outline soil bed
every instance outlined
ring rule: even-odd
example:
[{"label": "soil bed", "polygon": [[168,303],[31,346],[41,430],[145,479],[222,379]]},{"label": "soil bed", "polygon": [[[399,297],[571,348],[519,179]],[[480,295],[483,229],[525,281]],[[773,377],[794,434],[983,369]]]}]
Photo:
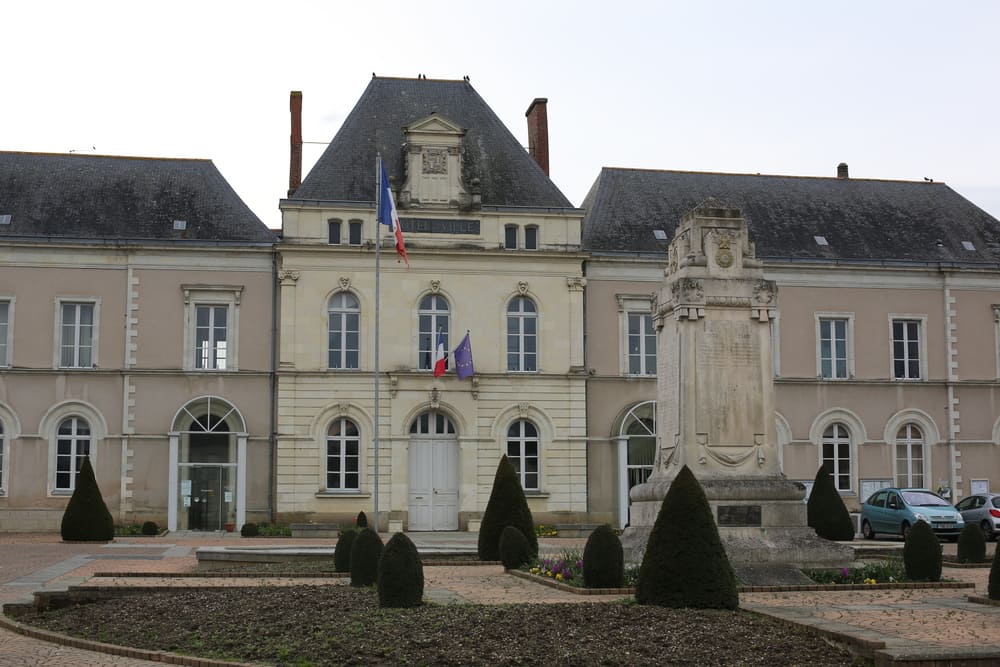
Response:
[{"label": "soil bed", "polygon": [[65,634],[115,644],[229,660],[304,667],[331,665],[779,665],[851,665],[852,654],[804,631],[746,612],[675,610],[621,603],[494,605],[426,605],[413,609],[379,609],[375,589],[335,585],[169,592],[105,600],[37,615],[20,616],[18,621]]}]

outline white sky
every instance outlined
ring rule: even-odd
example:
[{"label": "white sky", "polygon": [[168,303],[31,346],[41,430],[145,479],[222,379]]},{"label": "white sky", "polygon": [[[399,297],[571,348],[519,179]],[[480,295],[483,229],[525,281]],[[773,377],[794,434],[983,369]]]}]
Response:
[{"label": "white sky", "polygon": [[[850,164],[851,177],[943,181],[1000,219],[1000,37],[1000,2],[919,0],[625,2],[510,0],[502,3],[281,1],[67,2],[35,0],[5,4],[0,16],[3,54],[0,82],[0,150],[209,158],[268,227],[280,228],[278,204],[288,187],[289,90],[303,91],[303,132],[306,142],[330,142],[372,75],[460,79],[464,75],[524,145],[528,144],[524,113],[534,97],[548,97],[551,177],[574,204],[579,206],[602,166],[832,176],[841,160]],[[305,175],[324,147],[306,146]]]}]

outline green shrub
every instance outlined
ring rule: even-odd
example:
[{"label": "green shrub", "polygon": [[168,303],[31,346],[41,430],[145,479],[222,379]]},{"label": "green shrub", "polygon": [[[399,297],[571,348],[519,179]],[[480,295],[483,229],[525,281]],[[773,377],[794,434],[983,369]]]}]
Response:
[{"label": "green shrub", "polygon": [[357,530],[349,529],[341,532],[335,547],[334,558],[335,572],[351,572],[351,558],[352,548],[357,536]]},{"label": "green shrub", "polygon": [[940,580],[942,569],[942,548],[939,540],[929,525],[923,521],[918,521],[910,530],[905,542],[903,552],[904,565],[907,578],[913,581],[925,581],[936,582]]},{"label": "green shrub", "polygon": [[421,606],[423,597],[424,581],[422,565],[417,549],[413,543],[407,536],[400,532],[395,534],[388,542],[383,550],[378,564],[377,585],[380,607],[392,607],[399,608]]},{"label": "green shrub", "polygon": [[376,583],[378,572],[378,564],[383,548],[383,543],[378,533],[370,528],[364,528],[357,536],[351,548],[350,565],[351,585],[359,587],[364,586],[370,586]]},{"label": "green shrub", "polygon": [[291,537],[291,528],[289,525],[279,524],[270,524],[266,522],[262,522],[257,525],[258,535],[264,537]]},{"label": "green shrub", "polygon": [[64,541],[111,541],[114,537],[114,521],[104,501],[97,483],[88,455],[84,460],[76,478],[74,491],[68,503],[61,522],[61,536]]},{"label": "green shrub", "polygon": [[500,536],[505,526],[515,526],[527,538],[530,556],[534,558],[538,552],[538,545],[532,517],[517,472],[505,454],[499,462],[489,500],[481,522],[478,540],[478,556],[480,560],[495,561],[500,559]]},{"label": "green shrub", "polygon": [[368,527],[368,522],[367,517],[364,511],[361,511],[357,516],[355,522],[356,529],[360,531],[367,527]]},{"label": "green shrub", "polygon": [[516,569],[529,561],[534,557],[530,554],[528,540],[522,532],[514,526],[505,526],[500,536],[499,549],[500,560],[505,569]]},{"label": "green shrub", "polygon": [[241,536],[247,538],[251,537],[255,537],[259,535],[259,529],[257,523],[245,523],[241,528]]},{"label": "green shrub", "polygon": [[969,523],[963,530],[959,538],[957,548],[957,560],[961,563],[978,563],[986,561],[986,541],[982,531],[977,525]]},{"label": "green shrub", "polygon": [[993,600],[1000,600],[1000,543],[995,551],[988,581],[988,597]]},{"label": "green shrub", "polygon": [[583,575],[585,586],[589,588],[621,588],[624,584],[624,554],[621,542],[617,534],[609,525],[605,524],[597,527],[588,538],[583,552]]},{"label": "green shrub", "polygon": [[675,608],[713,608],[736,609],[738,605],[737,581],[720,539],[711,510],[703,489],[686,464],[671,484],[662,504],[648,540],[636,587],[636,600],[640,603]]},{"label": "green shrub", "polygon": [[854,523],[835,485],[832,477],[825,466],[821,466],[817,472],[807,505],[807,524],[814,529],[819,537],[830,540],[843,541],[853,541],[855,532]]},{"label": "green shrub", "polygon": [[160,531],[158,526],[155,522],[151,521],[147,521],[142,524],[141,530],[141,534],[145,536],[153,536],[158,535]]}]

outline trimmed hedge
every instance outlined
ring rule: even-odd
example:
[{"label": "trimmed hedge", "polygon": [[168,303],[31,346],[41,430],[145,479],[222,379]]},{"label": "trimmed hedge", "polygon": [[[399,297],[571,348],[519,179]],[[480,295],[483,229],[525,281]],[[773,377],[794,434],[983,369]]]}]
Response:
[{"label": "trimmed hedge", "polygon": [[368,520],[366,515],[364,511],[360,511],[355,520],[355,525],[356,529],[360,531],[368,527]]},{"label": "trimmed hedge", "polygon": [[959,537],[957,548],[957,560],[961,563],[978,563],[986,561],[986,541],[982,531],[978,525],[972,524],[968,524],[963,530]]},{"label": "trimmed hedge", "polygon": [[854,523],[835,485],[832,477],[825,466],[821,466],[817,472],[807,505],[807,524],[814,529],[819,537],[829,540],[842,541],[853,541],[855,533]]},{"label": "trimmed hedge", "polygon": [[615,531],[609,525],[605,524],[596,528],[587,539],[583,555],[583,575],[585,586],[589,588],[621,588],[624,584],[624,554],[621,542]]},{"label": "trimmed hedge", "polygon": [[81,468],[76,477],[74,490],[62,518],[61,525],[61,536],[64,541],[112,541],[114,537],[114,520],[104,501],[96,480],[89,456],[85,456]]},{"label": "trimmed hedge", "polygon": [[638,603],[675,608],[718,608],[734,610],[738,607],[738,594],[736,577],[724,549],[707,499],[703,489],[686,464],[670,485],[651,532],[640,569],[635,593]]},{"label": "trimmed hedge", "polygon": [[357,587],[370,586],[376,583],[378,574],[378,565],[383,549],[383,543],[377,532],[370,528],[366,528],[358,534],[351,548],[350,567],[351,585]]},{"label": "trimmed hedge", "polygon": [[158,526],[155,522],[151,521],[147,521],[142,524],[141,530],[141,534],[145,536],[154,536],[158,535],[160,531]]},{"label": "trimmed hedge", "polygon": [[905,542],[903,552],[904,566],[907,578],[913,581],[925,581],[936,582],[940,580],[942,569],[942,550],[940,542],[937,536],[925,521],[919,521],[911,527]]},{"label": "trimmed hedge", "polygon": [[378,564],[377,585],[380,607],[406,608],[419,606],[423,603],[424,578],[421,560],[414,544],[407,536],[400,532],[395,534],[388,542],[383,550]]},{"label": "trimmed hedge", "polygon": [[500,560],[505,569],[516,569],[533,559],[529,551],[529,545],[528,540],[522,532],[514,526],[505,526],[501,534],[499,544]]},{"label": "trimmed hedge", "polygon": [[489,500],[481,522],[478,540],[478,556],[481,561],[500,561],[500,536],[506,526],[514,526],[527,538],[530,556],[534,558],[538,552],[538,545],[532,517],[517,472],[507,456],[503,455],[499,462]]},{"label": "trimmed hedge", "polygon": [[351,571],[351,560],[352,548],[358,533],[351,528],[340,533],[335,547],[334,558],[335,571],[341,573]]},{"label": "trimmed hedge", "polygon": [[245,523],[241,528],[240,532],[241,536],[247,538],[251,537],[255,537],[259,535],[259,526],[255,523]]}]

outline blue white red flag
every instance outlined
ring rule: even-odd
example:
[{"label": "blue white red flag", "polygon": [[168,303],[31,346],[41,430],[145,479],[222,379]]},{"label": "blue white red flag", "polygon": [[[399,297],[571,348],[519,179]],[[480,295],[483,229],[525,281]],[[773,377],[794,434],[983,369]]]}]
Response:
[{"label": "blue white red flag", "polygon": [[433,371],[434,377],[438,377],[444,374],[446,370],[447,354],[445,350],[444,336],[443,331],[439,329],[437,343],[434,354],[434,362]]},{"label": "blue white red flag", "polygon": [[464,379],[470,377],[475,373],[474,368],[471,347],[470,333],[468,331],[465,336],[454,352],[454,358],[456,373],[459,379]]},{"label": "blue white red flag", "polygon": [[395,248],[400,258],[409,266],[399,219],[384,164],[381,165],[380,186],[381,190],[377,214],[378,222],[387,226],[392,230],[395,238]]}]

